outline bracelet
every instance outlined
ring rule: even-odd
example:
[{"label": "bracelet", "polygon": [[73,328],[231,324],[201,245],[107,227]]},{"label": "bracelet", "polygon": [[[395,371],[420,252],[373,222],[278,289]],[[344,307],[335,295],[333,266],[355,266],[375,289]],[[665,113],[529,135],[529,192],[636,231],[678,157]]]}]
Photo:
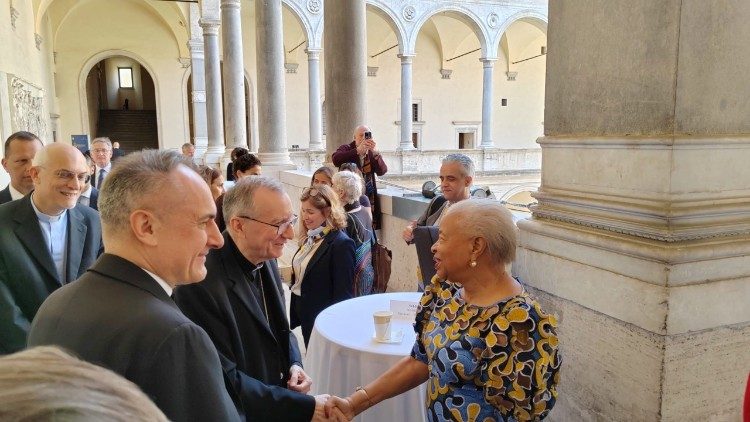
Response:
[{"label": "bracelet", "polygon": [[368,408],[372,407],[372,403],[367,392],[362,386],[359,386],[355,388],[355,393],[359,391],[361,391],[365,394],[367,402],[367,408]]}]

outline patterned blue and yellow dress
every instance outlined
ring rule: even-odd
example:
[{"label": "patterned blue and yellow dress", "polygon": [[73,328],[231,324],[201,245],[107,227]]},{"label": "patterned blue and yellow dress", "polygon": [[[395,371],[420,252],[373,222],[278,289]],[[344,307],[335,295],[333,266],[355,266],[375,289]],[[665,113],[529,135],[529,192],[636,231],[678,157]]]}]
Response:
[{"label": "patterned blue and yellow dress", "polygon": [[544,419],[555,404],[561,359],[558,353],[558,340],[555,330],[557,323],[555,317],[544,312],[536,301],[525,292],[492,305],[483,307],[465,303],[460,286],[435,277],[425,291],[418,309],[415,325],[417,339],[412,351],[412,357],[428,365],[429,373],[426,402],[428,421],[521,421]]}]

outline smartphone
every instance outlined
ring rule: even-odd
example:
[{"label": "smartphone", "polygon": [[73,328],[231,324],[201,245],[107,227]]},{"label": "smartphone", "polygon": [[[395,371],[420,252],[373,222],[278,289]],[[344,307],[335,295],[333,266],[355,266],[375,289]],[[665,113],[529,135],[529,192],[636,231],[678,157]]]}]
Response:
[{"label": "smartphone", "polygon": [[368,131],[367,130],[364,134],[364,139],[372,139],[372,132]]}]

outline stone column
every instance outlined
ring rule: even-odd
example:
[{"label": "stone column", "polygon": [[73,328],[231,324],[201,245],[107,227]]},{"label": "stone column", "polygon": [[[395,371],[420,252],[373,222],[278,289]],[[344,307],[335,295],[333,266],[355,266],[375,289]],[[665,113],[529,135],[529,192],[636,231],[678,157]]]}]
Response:
[{"label": "stone column", "polygon": [[[324,19],[325,94],[326,102],[326,145],[328,159],[341,144],[352,142],[352,135],[356,126],[366,123],[366,39],[366,19],[365,0],[325,0]],[[377,139],[377,133],[373,136]]]},{"label": "stone column", "polygon": [[412,138],[412,66],[413,56],[405,55],[399,55],[401,62],[401,120],[400,124],[401,128],[400,142],[398,150],[407,150],[414,149]]},{"label": "stone column", "polygon": [[310,134],[309,151],[318,150],[323,149],[322,140],[322,114],[320,97],[320,77],[319,73],[320,57],[320,50],[306,50],[308,57],[309,101],[309,130]]},{"label": "stone column", "polygon": [[242,33],[241,23],[240,0],[221,0],[221,7],[223,55],[224,108],[225,112],[224,122],[226,145],[226,157],[236,147],[247,147],[246,106]]},{"label": "stone column", "polygon": [[221,69],[218,33],[220,23],[219,19],[210,19],[204,18],[199,23],[203,29],[204,45],[206,100],[207,126],[208,145],[205,156],[205,161],[212,164],[217,163],[220,157],[224,154],[225,148],[223,125],[223,112],[221,82]]},{"label": "stone column", "polygon": [[750,171],[750,86],[741,70],[750,67],[749,2],[656,2],[641,0],[629,2],[550,2],[545,107],[545,136],[539,140],[543,152],[542,181],[532,219],[519,222],[520,240],[514,272],[558,319],[563,366],[558,401],[550,416],[552,420],[734,421],[741,412],[741,400],[750,361]]},{"label": "stone column", "polygon": [[494,65],[495,59],[481,59],[483,66],[483,84],[482,107],[482,136],[480,148],[493,148],[494,144],[492,137],[493,103],[493,83]]},{"label": "stone column", "polygon": [[259,108],[258,112],[259,138],[259,157],[265,168],[269,165],[276,166],[287,166],[292,164],[286,143],[285,92],[285,80],[283,38],[282,9],[281,0],[264,0],[255,2],[256,33],[257,90]]},{"label": "stone column", "polygon": [[205,154],[208,147],[206,96],[205,68],[204,59],[204,49],[202,31],[199,22],[200,16],[198,4],[190,4],[190,33],[191,37],[188,44],[191,55],[191,72],[192,90],[191,94],[193,129],[193,143],[196,148],[196,156],[202,158]]}]

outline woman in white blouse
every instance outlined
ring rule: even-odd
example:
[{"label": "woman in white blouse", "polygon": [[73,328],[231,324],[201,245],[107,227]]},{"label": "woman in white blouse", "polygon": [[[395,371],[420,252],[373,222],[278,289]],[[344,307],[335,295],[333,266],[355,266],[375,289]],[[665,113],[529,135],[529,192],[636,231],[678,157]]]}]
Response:
[{"label": "woman in white blouse", "polygon": [[355,267],[355,248],[354,241],[348,237],[343,230],[346,226],[346,215],[335,193],[329,186],[317,185],[303,191],[301,198],[300,219],[300,227],[298,241],[299,247],[292,260],[292,273],[290,322],[292,328],[301,326],[305,344],[308,343],[315,319],[322,310],[333,304],[353,297],[352,287]]}]

